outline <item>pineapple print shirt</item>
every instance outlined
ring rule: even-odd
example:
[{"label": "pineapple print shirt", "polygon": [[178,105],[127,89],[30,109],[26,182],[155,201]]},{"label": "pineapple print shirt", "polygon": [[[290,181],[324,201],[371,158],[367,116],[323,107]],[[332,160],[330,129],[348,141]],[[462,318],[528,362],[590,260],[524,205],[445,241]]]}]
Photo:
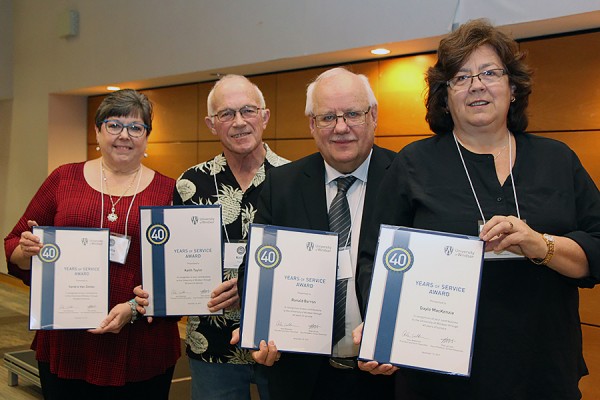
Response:
[{"label": "pineapple print shirt", "polygon": [[[268,169],[290,162],[277,155],[264,143],[266,155],[263,165],[257,171],[251,184],[244,193],[240,187],[228,165],[225,156],[221,154],[210,160],[189,168],[178,178],[173,198],[174,205],[200,205],[221,204],[223,223],[227,232],[223,232],[223,241],[228,237],[231,242],[247,240],[249,226],[255,215],[261,185],[265,178],[265,174]],[[239,327],[240,309],[224,310],[224,315],[210,316],[188,316],[186,331],[186,350],[189,357],[207,362],[239,364],[254,363],[248,351],[229,344],[232,330]],[[224,281],[238,276],[236,269],[224,269]]]}]

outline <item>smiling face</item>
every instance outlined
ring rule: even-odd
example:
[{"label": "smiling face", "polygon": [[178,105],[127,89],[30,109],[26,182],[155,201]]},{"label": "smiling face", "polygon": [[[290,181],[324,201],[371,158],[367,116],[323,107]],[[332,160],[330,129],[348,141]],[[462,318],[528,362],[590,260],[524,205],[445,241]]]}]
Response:
[{"label": "smiling face", "polygon": [[[205,121],[211,132],[219,138],[226,154],[245,156],[255,152],[262,152],[262,134],[267,125],[270,115],[269,109],[259,110],[255,117],[244,119],[239,112],[236,112],[233,121],[222,122],[215,116],[206,116]],[[239,77],[222,81],[214,90],[212,98],[212,108],[215,114],[227,109],[238,110],[245,106],[261,107],[260,99],[257,92],[251,83],[245,79]]]},{"label": "smiling face", "polygon": [[[512,95],[512,91],[509,82],[508,75],[503,75],[498,82],[484,84],[477,78],[472,78],[472,84],[453,89],[448,87],[448,108],[455,126],[455,130],[461,132],[472,132],[473,130],[496,131],[505,130],[507,126],[507,117]],[[472,52],[456,75],[474,75],[486,70],[505,67],[494,49],[488,45],[483,45]]]},{"label": "smiling face", "polygon": [[[364,124],[348,127],[343,118],[339,117],[334,127],[328,128],[317,128],[314,118],[310,118],[310,129],[319,150],[326,162],[341,173],[350,173],[360,166],[368,156],[373,146],[377,117],[377,105],[372,105],[370,110],[366,115],[366,119]],[[318,80],[312,94],[313,98],[313,115],[331,114],[340,115],[347,112],[366,112],[369,108],[369,100],[364,84],[356,75],[349,73],[342,73]]]},{"label": "smiling face", "polygon": [[[137,138],[128,135],[127,129],[124,128],[119,135],[115,135],[109,134],[106,130],[106,123],[102,123],[100,128],[95,127],[97,141],[104,160],[112,169],[117,170],[124,170],[122,171],[137,169],[140,164],[147,146],[147,134]],[[122,117],[110,116],[107,120],[119,121],[123,125],[134,123],[144,124],[143,118],[135,116]]]}]

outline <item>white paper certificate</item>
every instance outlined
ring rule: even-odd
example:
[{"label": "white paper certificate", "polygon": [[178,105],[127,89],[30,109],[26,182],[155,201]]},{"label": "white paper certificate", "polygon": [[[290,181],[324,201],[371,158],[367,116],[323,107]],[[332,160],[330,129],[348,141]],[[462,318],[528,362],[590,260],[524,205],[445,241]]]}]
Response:
[{"label": "white paper certificate", "polygon": [[359,359],[429,370],[442,373],[469,376],[483,256],[484,243],[475,237],[442,233],[382,225],[374,264],[372,281]]},{"label": "white paper certificate", "polygon": [[179,206],[157,207],[140,207],[142,270],[143,287],[149,294],[149,304],[146,308],[148,316],[214,315],[222,314],[222,310],[212,313],[208,310],[207,303],[210,299],[210,294],[214,288],[222,282],[221,213],[220,206]]},{"label": "white paper certificate", "polygon": [[247,254],[246,273],[241,326],[241,347],[256,349],[261,340],[273,340],[280,351],[331,355],[332,345],[332,333],[337,261],[337,235],[332,233],[301,230],[271,226],[252,224],[250,228],[250,237]]},{"label": "white paper certificate", "polygon": [[41,239],[43,246],[38,256],[31,259],[30,329],[35,330],[68,329],[85,329],[96,328],[108,314],[109,298],[109,229],[41,227],[35,226],[32,233]]}]

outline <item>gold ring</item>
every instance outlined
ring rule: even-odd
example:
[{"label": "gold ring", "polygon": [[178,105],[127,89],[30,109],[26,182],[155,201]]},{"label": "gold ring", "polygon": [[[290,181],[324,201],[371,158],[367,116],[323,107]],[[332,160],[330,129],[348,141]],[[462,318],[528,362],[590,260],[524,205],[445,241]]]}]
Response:
[{"label": "gold ring", "polygon": [[512,231],[514,227],[513,223],[511,221],[507,220],[507,221],[510,225],[510,231]]}]

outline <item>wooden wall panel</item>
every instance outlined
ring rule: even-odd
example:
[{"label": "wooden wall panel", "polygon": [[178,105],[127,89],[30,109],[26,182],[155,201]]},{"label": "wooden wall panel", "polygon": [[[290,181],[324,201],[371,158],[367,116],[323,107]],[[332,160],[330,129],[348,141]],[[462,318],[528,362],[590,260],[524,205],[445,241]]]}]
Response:
[{"label": "wooden wall panel", "polygon": [[581,320],[583,323],[592,324],[600,327],[600,286],[596,286],[595,288],[591,289],[579,289],[580,295],[580,308],[579,306]]},{"label": "wooden wall panel", "polygon": [[375,142],[378,146],[392,150],[397,152],[401,150],[405,146],[410,143],[414,141],[422,139],[429,136],[380,136],[375,138]]},{"label": "wooden wall panel", "polygon": [[94,148],[97,142],[95,134],[95,117],[97,109],[105,96],[96,96],[88,98],[87,123],[87,144],[94,144]]},{"label": "wooden wall panel", "polygon": [[207,98],[210,91],[216,82],[214,81],[210,82],[198,83],[198,140],[203,141],[207,140],[212,141],[217,138],[211,132],[205,122],[205,118],[208,114],[207,107]]},{"label": "wooden wall panel", "polygon": [[198,156],[195,163],[192,163],[184,167],[181,172],[190,167],[199,163],[207,161],[213,158],[218,154],[222,153],[222,147],[220,141],[215,141],[199,142],[197,145],[197,152]]},{"label": "wooden wall panel", "polygon": [[142,91],[150,100],[154,106],[154,110],[153,129],[149,138],[149,142],[154,143],[177,142],[194,141],[198,140],[198,128],[197,130],[199,116],[198,97],[198,84],[192,84],[190,85],[176,86]]},{"label": "wooden wall panel", "polygon": [[278,140],[275,142],[267,141],[270,147],[280,156],[292,161],[294,161],[313,153],[317,152],[317,148],[314,140],[312,138],[308,139]]},{"label": "wooden wall panel", "polygon": [[556,139],[566,143],[577,154],[586,170],[590,175],[598,187],[600,187],[600,147],[597,145],[590,145],[596,143],[600,143],[600,130],[596,131],[582,132],[563,132],[541,133],[539,135]]},{"label": "wooden wall panel", "polygon": [[582,393],[582,400],[595,400],[600,399],[600,328],[591,326],[582,325],[583,343],[583,347],[584,357],[589,370],[589,375],[581,379],[579,386],[580,390]]},{"label": "wooden wall panel", "polygon": [[600,75],[598,71],[600,64],[600,32],[554,38],[525,42],[520,47],[528,52],[527,62],[534,68],[534,81],[533,92],[530,98],[529,113],[531,117],[529,126],[529,130],[534,131],[579,130],[583,129],[600,130]]},{"label": "wooden wall panel", "polygon": [[263,94],[267,108],[271,110],[270,120],[263,134],[264,139],[276,139],[276,130],[278,114],[276,106],[277,104],[277,74],[270,74],[268,75],[256,76],[248,78],[257,85]]},{"label": "wooden wall panel", "polygon": [[416,135],[430,133],[429,127],[425,120],[424,96],[425,84],[424,78],[427,68],[435,63],[436,55],[418,55],[414,56],[384,60],[380,62],[379,95],[379,127],[378,132],[379,136],[392,135]]},{"label": "wooden wall panel", "polygon": [[95,150],[96,146],[96,144],[94,143],[92,144],[88,144],[87,147],[87,160],[91,160],[100,157],[100,152]]},{"label": "wooden wall panel", "polygon": [[365,62],[347,65],[344,67],[352,72],[365,75],[367,77],[375,95],[376,99],[379,99],[379,67],[380,61],[369,61]]},{"label": "wooden wall panel", "polygon": [[148,157],[142,160],[143,164],[165,175],[175,179],[187,168],[197,163],[197,146],[193,143],[149,143],[147,149]]},{"label": "wooden wall panel", "polygon": [[306,90],[309,83],[317,77],[320,73],[324,72],[327,68],[314,68],[312,69],[289,72],[277,74],[277,103],[275,108],[277,113],[276,129],[277,135],[277,139],[283,138],[287,139],[292,138],[311,138],[308,119],[304,114],[306,100]]}]

